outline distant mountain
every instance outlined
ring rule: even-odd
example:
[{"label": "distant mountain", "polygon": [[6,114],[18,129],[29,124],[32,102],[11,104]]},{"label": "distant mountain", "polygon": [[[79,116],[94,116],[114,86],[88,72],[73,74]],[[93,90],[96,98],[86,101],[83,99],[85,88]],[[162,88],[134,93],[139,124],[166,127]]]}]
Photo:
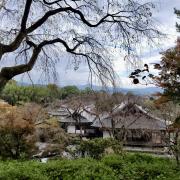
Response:
[{"label": "distant mountain", "polygon": [[[149,95],[154,94],[158,92],[162,92],[164,91],[160,88],[156,87],[138,88],[122,88],[118,87],[114,88],[110,87],[105,87],[107,88],[104,87],[93,85],[91,88],[90,85],[86,84],[87,85],[77,85],[77,86],[80,90],[84,90],[85,88],[89,87],[96,91],[104,90],[110,93],[116,92],[120,92],[126,94],[128,92],[130,92],[136,95]],[[17,83],[22,86],[28,86],[33,84],[19,82]],[[34,84],[36,86],[44,86],[46,85],[38,84]]]},{"label": "distant mountain", "polygon": [[[156,87],[139,88],[122,88],[118,87],[114,88],[111,87],[103,88],[100,86],[92,86],[92,89],[96,91],[105,90],[111,93],[116,92],[121,92],[125,94],[125,93],[130,92],[136,95],[147,95],[154,94],[159,92],[163,92],[163,89]],[[79,85],[78,88],[82,90],[88,87],[91,87],[88,85]]]},{"label": "distant mountain", "polygon": [[121,91],[122,89],[122,92],[127,93],[128,92],[132,92],[133,94],[140,95],[146,95],[155,94],[159,92],[163,93],[162,92],[164,91],[160,88],[156,87],[150,87],[146,88],[137,88],[129,89],[127,88],[119,89],[121,93]]},{"label": "distant mountain", "polygon": [[23,82],[18,82],[16,83],[20,86],[34,86],[32,85],[37,86],[46,86],[46,84],[35,84]]}]

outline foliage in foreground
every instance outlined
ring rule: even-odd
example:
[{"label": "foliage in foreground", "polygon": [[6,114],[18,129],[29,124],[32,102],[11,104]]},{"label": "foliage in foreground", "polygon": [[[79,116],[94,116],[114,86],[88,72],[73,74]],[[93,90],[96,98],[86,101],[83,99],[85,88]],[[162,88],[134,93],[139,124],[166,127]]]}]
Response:
[{"label": "foliage in foreground", "polygon": [[7,179],[36,179],[40,180],[53,179],[59,179],[60,177],[64,180],[87,180],[91,179],[116,180],[126,179],[131,180],[140,180],[144,179],[148,180],[153,179],[153,180],[164,179],[171,179],[176,180],[180,179],[180,171],[176,167],[174,162],[168,159],[156,158],[149,155],[132,154],[128,154],[124,156],[116,155],[111,155],[103,157],[102,159],[98,161],[94,159],[87,158],[83,159],[69,160],[52,160],[45,164],[40,163],[35,161],[27,161],[23,162],[13,161],[0,162],[0,179],[6,180]]}]

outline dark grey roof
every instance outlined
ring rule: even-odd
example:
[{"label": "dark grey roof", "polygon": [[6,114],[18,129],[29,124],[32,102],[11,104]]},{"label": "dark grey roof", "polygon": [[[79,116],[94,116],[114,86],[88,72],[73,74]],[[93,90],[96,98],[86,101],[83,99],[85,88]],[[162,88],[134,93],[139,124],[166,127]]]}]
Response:
[{"label": "dark grey roof", "polygon": [[[76,120],[72,118],[72,115],[74,111],[75,110],[69,109],[66,107],[62,107],[57,110],[56,111],[52,111],[48,112],[49,114],[50,115],[55,117],[60,120],[59,121],[59,122],[64,123],[77,123],[77,121]],[[79,112],[80,117],[79,115],[79,123],[92,123],[92,118],[90,114],[87,111],[81,110]],[[93,121],[95,117],[96,116],[93,116]]]},{"label": "dark grey roof", "polygon": [[[141,129],[158,130],[165,130],[166,128],[166,126],[164,122],[151,118],[138,117],[137,119],[127,117],[129,118],[124,120],[120,120],[120,119],[115,121],[115,128],[122,128],[124,125],[124,128],[129,129]],[[97,127],[112,128],[111,121],[111,119],[110,118],[106,118],[101,120],[97,119],[96,119],[92,125],[93,127]]]},{"label": "dark grey roof", "polygon": [[[166,126],[165,121],[159,118],[155,117],[146,111],[140,106],[136,105],[138,104],[133,104],[133,108],[137,110],[137,111],[141,113],[133,113],[133,111],[129,111],[125,116],[124,114],[125,110],[129,104],[130,103],[124,102],[126,103],[122,103],[115,106],[112,113],[114,117],[113,118],[115,122],[115,128],[122,128],[122,126],[129,129],[140,129],[161,130],[165,130]],[[92,125],[93,127],[97,127],[112,128],[111,123],[111,118],[107,112],[105,112],[101,114],[97,117],[97,116],[93,111],[94,105],[92,105],[84,108],[79,111],[80,117],[80,123],[93,123]],[[60,122],[65,123],[76,123],[76,119],[75,121],[71,116],[71,114],[75,111],[71,109],[69,109],[65,106],[55,111],[49,112],[49,114],[58,118]]]},{"label": "dark grey roof", "polygon": [[[134,113],[130,112],[125,115],[123,114],[119,114],[117,113],[123,111],[123,110],[127,105],[128,104],[124,104],[117,106],[116,110],[114,113],[114,114],[118,114],[114,116],[113,119],[115,123],[115,128],[121,128],[123,127],[127,129],[139,129],[158,130],[164,130],[166,129],[166,125],[164,120],[157,118],[150,114],[145,111],[142,107],[135,104],[133,108],[135,108],[142,112],[143,113]],[[101,116],[101,119],[97,118],[92,125],[93,127],[106,128],[112,128],[111,119],[111,117],[109,116]]]},{"label": "dark grey roof", "polygon": [[[64,123],[77,123],[77,121],[71,117],[63,117],[65,118],[61,117],[58,117],[59,122]],[[80,118],[79,121],[79,123],[92,123],[92,122],[84,118]]]}]

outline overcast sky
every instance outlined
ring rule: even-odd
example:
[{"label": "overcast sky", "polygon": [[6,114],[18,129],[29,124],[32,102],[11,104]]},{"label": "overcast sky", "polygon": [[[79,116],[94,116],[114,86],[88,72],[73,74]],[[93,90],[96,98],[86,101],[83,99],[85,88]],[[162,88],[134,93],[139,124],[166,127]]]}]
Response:
[{"label": "overcast sky", "polygon": [[[142,48],[142,52],[140,55],[142,62],[143,60],[142,64],[145,63],[151,63],[155,62],[160,61],[160,57],[159,52],[160,52],[169,48],[175,45],[175,42],[177,38],[178,34],[176,31],[175,24],[178,20],[174,13],[174,8],[180,9],[180,0],[153,0],[154,4],[155,2],[156,7],[155,11],[153,13],[153,18],[155,18],[158,24],[160,24],[162,32],[168,34],[167,39],[165,39],[161,42],[161,45],[149,48]],[[72,70],[74,69],[69,65],[61,62],[57,64],[58,77],[58,81],[55,83],[57,83],[61,86],[70,85],[84,85],[89,83],[88,80],[88,69],[86,66],[82,66],[76,71]],[[130,71],[128,71],[128,64],[122,59],[120,54],[118,53],[114,53],[114,68],[119,77],[118,81],[119,83],[118,85],[122,87],[127,88],[142,87],[139,85],[132,85],[131,81],[128,77],[128,73],[129,75]],[[44,82],[44,78],[40,75],[36,69],[30,72],[31,79],[32,79],[34,83],[42,83]],[[29,83],[31,82],[27,75],[21,75],[15,78],[19,81]],[[107,44],[107,48],[109,48],[112,50],[111,44]]]}]

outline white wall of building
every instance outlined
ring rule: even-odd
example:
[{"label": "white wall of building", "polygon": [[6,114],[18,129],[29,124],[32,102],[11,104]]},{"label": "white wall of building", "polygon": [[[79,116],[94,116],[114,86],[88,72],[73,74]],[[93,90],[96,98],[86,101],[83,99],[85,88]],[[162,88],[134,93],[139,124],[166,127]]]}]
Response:
[{"label": "white wall of building", "polygon": [[111,137],[110,132],[106,131],[103,131],[103,138],[110,138]]},{"label": "white wall of building", "polygon": [[80,133],[84,134],[84,130],[83,129],[81,133],[80,130],[76,130],[76,134],[82,134]]},{"label": "white wall of building", "polygon": [[[74,134],[81,134],[80,130],[76,130],[76,129],[75,125],[69,125],[67,128],[67,133]],[[82,134],[84,134],[84,130],[82,130]]]},{"label": "white wall of building", "polygon": [[75,133],[75,125],[69,125],[67,128],[67,133]]}]

